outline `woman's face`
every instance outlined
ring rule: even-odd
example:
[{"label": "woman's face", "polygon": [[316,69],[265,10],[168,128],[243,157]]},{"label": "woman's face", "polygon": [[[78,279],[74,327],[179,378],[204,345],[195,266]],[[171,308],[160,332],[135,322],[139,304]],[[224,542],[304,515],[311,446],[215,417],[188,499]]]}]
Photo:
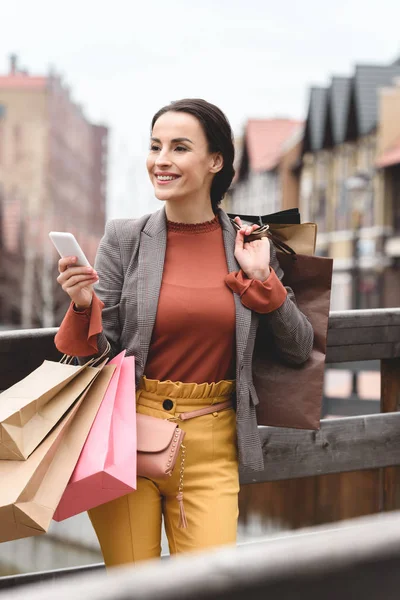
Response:
[{"label": "woman's face", "polygon": [[182,199],[198,199],[203,196],[209,199],[211,184],[215,173],[221,169],[223,165],[222,155],[218,153],[209,153],[207,139],[200,123],[195,117],[187,113],[170,111],[163,114],[156,122],[153,128],[150,146],[150,150],[147,160],[147,169],[155,190],[155,194],[157,198],[164,201]]}]

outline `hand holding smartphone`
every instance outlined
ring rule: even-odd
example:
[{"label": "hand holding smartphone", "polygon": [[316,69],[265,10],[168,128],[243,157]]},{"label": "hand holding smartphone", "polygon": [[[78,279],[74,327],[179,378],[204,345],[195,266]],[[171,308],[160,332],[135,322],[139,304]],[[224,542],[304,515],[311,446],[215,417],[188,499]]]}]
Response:
[{"label": "hand holding smartphone", "polygon": [[76,261],[69,265],[64,261],[59,261],[59,274],[57,281],[68,295],[78,310],[82,310],[91,306],[93,295],[93,286],[97,285],[98,279],[97,274],[90,264],[86,256],[73,235],[67,232],[50,232],[49,236],[62,259],[76,257]]},{"label": "hand holding smartphone", "polygon": [[70,256],[76,256],[77,258],[76,266],[85,266],[89,267],[91,266],[82,249],[73,234],[66,232],[50,232],[49,236],[55,247],[62,258]]}]

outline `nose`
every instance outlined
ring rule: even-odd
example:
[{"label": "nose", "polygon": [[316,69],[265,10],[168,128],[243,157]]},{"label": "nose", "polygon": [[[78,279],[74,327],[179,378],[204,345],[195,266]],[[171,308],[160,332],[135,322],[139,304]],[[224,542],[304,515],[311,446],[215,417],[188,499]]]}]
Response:
[{"label": "nose", "polygon": [[171,160],[170,160],[168,151],[165,149],[166,150],[161,150],[157,156],[155,163],[158,166],[166,166],[171,164]]}]

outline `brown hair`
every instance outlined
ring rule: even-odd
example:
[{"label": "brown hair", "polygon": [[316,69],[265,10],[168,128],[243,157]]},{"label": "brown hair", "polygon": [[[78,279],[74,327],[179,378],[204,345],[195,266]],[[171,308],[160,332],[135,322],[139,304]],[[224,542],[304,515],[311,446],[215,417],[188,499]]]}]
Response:
[{"label": "brown hair", "polygon": [[208,149],[210,153],[219,152],[223,155],[223,168],[218,172],[214,176],[211,187],[211,200],[213,211],[216,211],[231,183],[235,173],[233,165],[234,159],[234,147],[232,130],[228,120],[222,111],[216,106],[201,99],[184,99],[172,102],[168,105],[160,109],[154,116],[151,123],[152,130],[157,120],[168,111],[185,112],[192,115],[198,119],[205,133],[208,143]]}]

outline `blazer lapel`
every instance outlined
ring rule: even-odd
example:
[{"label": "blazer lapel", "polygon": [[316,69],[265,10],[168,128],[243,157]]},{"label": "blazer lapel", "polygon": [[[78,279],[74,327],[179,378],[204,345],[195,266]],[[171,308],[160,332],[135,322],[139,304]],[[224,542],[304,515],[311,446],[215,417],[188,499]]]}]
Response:
[{"label": "blazer lapel", "polygon": [[141,233],[139,248],[138,263],[138,275],[137,306],[139,337],[143,365],[146,364],[147,357],[156,316],[159,297],[162,279],[166,248],[167,235],[165,207],[151,215]]},{"label": "blazer lapel", "polygon": [[[243,305],[238,295],[234,294],[236,317],[236,351],[237,367],[240,367],[249,336],[251,323],[251,310]],[[229,272],[240,270],[240,266],[236,260],[234,254],[235,241],[236,237],[236,233],[227,214],[220,209],[219,216],[223,232],[225,250]]]}]

